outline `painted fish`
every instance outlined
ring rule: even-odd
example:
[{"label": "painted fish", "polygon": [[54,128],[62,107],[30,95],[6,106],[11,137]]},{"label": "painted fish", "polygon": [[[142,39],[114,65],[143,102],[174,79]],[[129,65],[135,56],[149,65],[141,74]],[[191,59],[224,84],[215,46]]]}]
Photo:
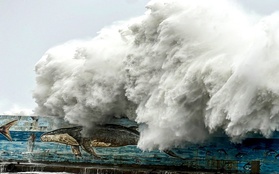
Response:
[{"label": "painted fish", "polygon": [[269,156],[277,154],[277,152],[275,150],[271,149],[265,152],[265,156]]},{"label": "painted fish", "polygon": [[[82,128],[81,126],[66,128],[61,128],[53,131],[47,132],[41,135],[41,141],[46,142],[55,142],[63,144],[70,145],[72,150],[72,153],[76,155],[77,157],[81,157],[80,147],[85,151],[90,154],[97,158],[100,158],[100,156],[96,154],[93,148],[96,147],[117,147],[131,145],[137,145],[139,138],[139,132],[136,130],[125,126],[110,124],[101,126],[97,126],[92,130],[92,134],[88,137],[82,137],[81,132]],[[164,150],[165,153],[172,157],[181,158],[170,150]]]},{"label": "painted fish", "polygon": [[0,133],[4,135],[9,141],[12,141],[12,137],[11,137],[9,129],[11,128],[9,127],[11,127],[19,120],[14,120],[0,127]]},{"label": "painted fish", "polygon": [[237,158],[242,158],[247,155],[247,153],[241,152],[238,153],[234,156]]}]

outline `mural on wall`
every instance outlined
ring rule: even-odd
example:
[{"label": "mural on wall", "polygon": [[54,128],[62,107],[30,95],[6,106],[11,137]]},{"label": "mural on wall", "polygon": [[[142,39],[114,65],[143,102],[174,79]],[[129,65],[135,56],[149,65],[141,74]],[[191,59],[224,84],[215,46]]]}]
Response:
[{"label": "mural on wall", "polygon": [[136,131],[123,126],[117,125],[105,125],[103,126],[99,126],[94,129],[91,137],[82,137],[81,132],[83,127],[77,127],[63,128],[55,130],[50,132],[44,133],[41,137],[41,141],[46,142],[56,142],[68,145],[70,145],[73,153],[78,157],[81,157],[81,153],[79,147],[81,147],[86,152],[92,155],[97,158],[101,157],[95,153],[93,147],[117,147],[131,145],[136,145],[138,140],[139,134],[140,133]]},{"label": "mural on wall", "polygon": [[[118,147],[132,145],[136,146],[139,139],[140,133],[136,130],[131,128],[119,125],[113,124],[105,124],[107,125],[97,126],[92,130],[92,134],[88,137],[82,137],[81,132],[83,127],[77,126],[79,127],[62,128],[49,132],[47,132],[41,135],[41,142],[55,142],[63,144],[70,145],[73,154],[78,157],[81,157],[80,146],[87,153],[92,155],[96,158],[101,158],[94,150],[95,147]],[[181,158],[170,150],[164,150],[164,152],[170,156]]]},{"label": "mural on wall", "polygon": [[279,140],[276,135],[272,138],[266,139],[259,136],[252,136],[246,139],[240,144],[231,143],[227,137],[222,135],[217,136],[202,144],[186,144],[185,147],[171,149],[161,152],[157,150],[148,152],[144,152],[137,148],[137,142],[139,137],[139,133],[134,123],[127,120],[120,120],[111,124],[96,127],[90,137],[84,137],[81,132],[83,127],[70,125],[61,119],[52,117],[20,116],[6,116],[2,115],[0,118],[0,139],[1,147],[0,149],[1,161],[8,161],[51,162],[93,163],[96,164],[123,164],[181,166],[194,170],[217,170],[221,169],[227,171],[251,172],[252,170],[264,173],[279,171],[278,161],[279,157],[278,149],[279,145]]}]

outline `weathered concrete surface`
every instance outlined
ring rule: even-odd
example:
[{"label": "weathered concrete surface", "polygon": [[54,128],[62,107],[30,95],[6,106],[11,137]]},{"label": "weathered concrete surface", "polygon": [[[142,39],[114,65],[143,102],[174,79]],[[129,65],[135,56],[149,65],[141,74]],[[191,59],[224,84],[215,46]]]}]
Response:
[{"label": "weathered concrete surface", "polygon": [[191,171],[191,169],[187,169],[179,166],[108,166],[100,165],[102,166],[97,165],[79,164],[80,165],[74,164],[59,163],[55,164],[35,163],[16,163],[10,162],[12,163],[1,163],[1,172],[25,172],[29,171],[52,172],[65,172],[79,174],[112,174],[110,173],[117,174],[203,174],[208,174],[217,172],[209,171]]}]

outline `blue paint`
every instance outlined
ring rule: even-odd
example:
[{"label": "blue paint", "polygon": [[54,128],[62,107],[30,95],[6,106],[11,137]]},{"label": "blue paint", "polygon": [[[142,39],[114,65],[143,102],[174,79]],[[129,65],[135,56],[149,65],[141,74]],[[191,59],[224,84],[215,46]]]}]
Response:
[{"label": "blue paint", "polygon": [[[238,161],[234,164],[228,162],[223,164],[224,168],[229,169],[229,165],[233,165],[239,171],[246,172],[250,172],[251,168],[250,161],[257,160],[261,161],[261,173],[267,173],[279,171],[278,159],[275,157],[278,155],[279,139],[248,138],[241,144],[234,144],[230,142],[228,138],[222,137],[214,138],[209,142],[200,145],[190,144],[183,148],[177,148],[172,150],[176,153],[187,160],[184,160],[171,157],[159,151],[143,152],[135,146],[131,146],[112,148],[95,148],[97,153],[101,155],[104,159],[96,159],[82,150],[82,158],[77,158],[72,154],[70,146],[54,143],[40,142],[40,136],[45,132],[15,131],[10,131],[14,141],[10,142],[4,137],[0,135],[1,148],[0,152],[1,156],[1,160],[23,160],[35,162],[74,162],[78,163],[85,162],[97,164],[129,164],[152,165],[181,166],[186,166],[201,169],[215,169],[217,160],[230,161]],[[32,133],[36,134],[35,144],[33,152],[28,152],[28,139]]]},{"label": "blue paint", "polygon": [[[13,139],[12,143],[0,134],[0,153],[2,161],[9,160],[19,160],[35,162],[69,162],[80,163],[84,162],[98,164],[128,164],[149,165],[182,166],[194,169],[218,169],[223,168],[226,170],[236,170],[239,172],[249,173],[251,170],[251,161],[260,161],[260,173],[266,173],[279,172],[279,133],[275,133],[272,138],[266,139],[258,135],[252,135],[240,144],[231,143],[228,137],[221,135],[213,137],[205,143],[199,144],[186,144],[185,147],[172,149],[175,153],[184,158],[185,160],[171,157],[166,154],[159,151],[143,152],[135,146],[129,146],[113,148],[95,148],[97,153],[104,158],[100,159],[95,159],[94,157],[82,150],[82,158],[78,158],[73,155],[71,151],[71,147],[64,144],[43,142],[40,141],[40,136],[45,132],[59,128],[72,126],[51,117],[38,117],[38,124],[35,124],[34,119],[29,119],[32,117],[20,117],[18,124],[12,127],[10,132]],[[32,133],[36,134],[35,137],[33,152],[28,152],[29,140]],[[2,125],[18,117],[4,116],[0,116]],[[117,120],[119,124],[126,125],[135,123],[129,123],[125,120]],[[41,128],[41,125],[48,125],[48,127]],[[55,124],[59,122],[60,126]]]}]

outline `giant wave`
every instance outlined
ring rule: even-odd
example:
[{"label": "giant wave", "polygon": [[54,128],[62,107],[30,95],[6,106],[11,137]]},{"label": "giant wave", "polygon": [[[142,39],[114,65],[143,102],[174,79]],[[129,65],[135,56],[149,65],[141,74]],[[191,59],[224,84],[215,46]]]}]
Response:
[{"label": "giant wave", "polygon": [[278,13],[263,17],[250,14],[231,1],[219,0],[210,1],[202,0],[193,1],[171,0],[151,0],[147,5],[147,11],[143,16],[113,25],[102,29],[96,37],[90,40],[76,40],[49,49],[36,65],[37,83],[33,96],[37,104],[36,113],[43,115],[50,115],[63,116],[68,122],[84,126],[88,134],[95,124],[105,123],[114,117],[126,117],[139,123],[141,136],[137,146],[143,150],[160,149],[160,150],[183,145],[188,142],[196,143],[204,141],[213,133],[220,130],[227,134],[232,140],[237,142],[243,139],[249,133],[259,133],[269,138],[279,127],[279,73],[278,69],[279,65],[279,17]]}]

